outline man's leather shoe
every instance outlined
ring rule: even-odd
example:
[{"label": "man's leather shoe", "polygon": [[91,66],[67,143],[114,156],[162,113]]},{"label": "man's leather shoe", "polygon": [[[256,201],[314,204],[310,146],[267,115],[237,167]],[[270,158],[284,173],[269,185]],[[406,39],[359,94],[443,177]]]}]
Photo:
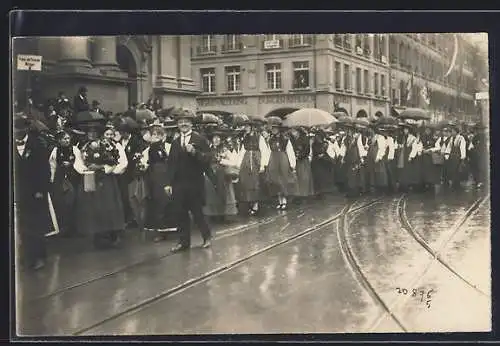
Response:
[{"label": "man's leather shoe", "polygon": [[204,241],[202,245],[202,248],[207,248],[211,247],[211,241],[212,240],[208,239]]},{"label": "man's leather shoe", "polygon": [[175,253],[183,251],[185,251],[189,250],[189,247],[187,246],[185,246],[181,244],[177,244],[176,246],[171,249],[171,251]]}]

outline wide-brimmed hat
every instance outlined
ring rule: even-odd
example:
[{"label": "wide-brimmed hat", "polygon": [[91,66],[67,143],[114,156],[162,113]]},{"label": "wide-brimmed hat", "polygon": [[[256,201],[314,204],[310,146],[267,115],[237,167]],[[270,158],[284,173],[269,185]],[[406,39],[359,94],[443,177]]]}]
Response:
[{"label": "wide-brimmed hat", "polygon": [[414,129],[415,127],[415,125],[405,122],[402,122],[398,123],[399,128],[400,127],[404,127],[403,128],[405,127],[409,129]]},{"label": "wide-brimmed hat", "polygon": [[193,121],[193,123],[196,118],[196,114],[191,110],[186,108],[180,108],[173,110],[171,114],[176,121],[183,119],[187,119]]},{"label": "wide-brimmed hat", "polygon": [[14,128],[15,132],[21,132],[29,130],[31,126],[31,122],[30,121],[27,117],[19,115],[16,115],[15,114],[13,124],[14,122]]}]

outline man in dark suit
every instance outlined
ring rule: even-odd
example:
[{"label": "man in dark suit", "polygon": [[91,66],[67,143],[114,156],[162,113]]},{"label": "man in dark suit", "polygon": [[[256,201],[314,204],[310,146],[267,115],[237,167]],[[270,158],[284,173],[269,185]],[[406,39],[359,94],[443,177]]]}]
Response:
[{"label": "man in dark suit", "polygon": [[90,108],[89,103],[87,97],[87,88],[83,86],[79,88],[78,93],[74,98],[73,106],[75,114],[80,113],[78,112],[88,111]]},{"label": "man in dark suit", "polygon": [[37,270],[44,266],[46,257],[45,236],[49,229],[50,222],[48,204],[48,194],[50,182],[50,169],[48,159],[48,151],[36,134],[29,131],[30,123],[28,119],[18,117],[14,120],[15,132],[14,161],[14,198],[16,218],[15,223],[15,231],[19,234],[22,246],[21,256],[26,266]]},{"label": "man in dark suit", "polygon": [[188,250],[191,244],[189,211],[192,214],[194,221],[199,228],[203,238],[203,248],[208,248],[211,244],[211,231],[202,212],[202,208],[205,202],[205,180],[204,173],[211,177],[209,162],[210,162],[210,153],[208,140],[192,130],[194,115],[186,111],[177,116],[177,124],[181,135],[173,141],[171,147],[167,165],[166,183],[165,190],[167,194],[172,195],[174,204],[176,220],[180,236],[179,244],[172,249],[173,252]]}]

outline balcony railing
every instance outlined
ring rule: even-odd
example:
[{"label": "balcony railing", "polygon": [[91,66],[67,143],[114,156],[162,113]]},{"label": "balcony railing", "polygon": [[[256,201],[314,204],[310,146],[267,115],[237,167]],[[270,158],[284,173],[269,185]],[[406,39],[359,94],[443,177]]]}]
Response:
[{"label": "balcony railing", "polygon": [[200,56],[201,55],[213,55],[217,53],[217,47],[214,45],[210,45],[212,46],[198,46],[196,49],[196,54]]},{"label": "balcony railing", "polygon": [[294,48],[307,47],[312,45],[312,37],[308,36],[306,36],[302,38],[302,40],[298,37],[293,37],[289,39],[289,46],[290,48]]},{"label": "balcony railing", "polygon": [[279,39],[277,40],[267,40],[263,41],[261,46],[262,50],[266,50],[281,49],[283,48],[283,39]]},{"label": "balcony railing", "polygon": [[243,43],[241,42],[234,42],[236,43],[231,42],[227,42],[221,45],[221,52],[224,53],[241,52],[243,49]]}]

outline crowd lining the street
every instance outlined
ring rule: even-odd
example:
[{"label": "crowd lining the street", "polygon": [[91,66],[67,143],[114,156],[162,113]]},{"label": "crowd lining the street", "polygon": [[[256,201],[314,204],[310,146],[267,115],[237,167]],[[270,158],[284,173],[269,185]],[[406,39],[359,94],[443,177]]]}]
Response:
[{"label": "crowd lining the street", "polygon": [[[432,124],[422,120],[385,117],[370,121],[337,115],[337,121],[331,126],[306,126],[286,127],[281,117],[258,118],[239,114],[202,114],[179,108],[162,109],[157,100],[133,107],[120,115],[101,111],[99,102],[88,103],[86,89],[82,87],[71,103],[62,92],[36,118],[34,109],[14,115],[16,150],[15,160],[16,213],[29,213],[30,217],[18,217],[18,227],[25,250],[26,265],[38,269],[43,267],[46,253],[42,237],[55,225],[64,236],[91,235],[97,247],[119,246],[125,228],[136,228],[152,232],[155,241],[164,240],[168,232],[175,231],[178,224],[176,210],[167,187],[169,158],[173,141],[181,136],[178,130],[178,119],[187,119],[194,124],[194,131],[205,137],[208,154],[200,162],[206,163],[204,191],[198,198],[204,201],[203,214],[215,222],[228,222],[242,214],[258,217],[264,205],[285,211],[291,203],[302,203],[331,194],[344,194],[349,197],[371,194],[392,194],[401,191],[415,193],[436,193],[441,189],[460,189],[462,183],[471,180],[478,189],[487,182],[488,166],[487,132],[481,125],[447,122]],[[182,173],[190,175],[188,168]]]}]

